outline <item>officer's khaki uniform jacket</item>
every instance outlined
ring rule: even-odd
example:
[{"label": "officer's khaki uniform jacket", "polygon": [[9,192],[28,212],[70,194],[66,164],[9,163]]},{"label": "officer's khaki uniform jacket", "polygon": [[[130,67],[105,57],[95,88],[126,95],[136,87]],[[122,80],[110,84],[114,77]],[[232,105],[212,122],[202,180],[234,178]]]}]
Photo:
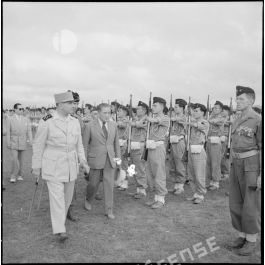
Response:
[{"label": "officer's khaki uniform jacket", "polygon": [[61,182],[67,182],[75,180],[79,171],[78,159],[85,160],[85,156],[82,141],[80,124],[78,119],[69,115],[65,120],[59,116],[57,112],[53,116],[45,120],[45,118],[40,122],[33,146],[32,168],[42,168],[42,178],[46,180],[53,180]]},{"label": "officer's khaki uniform jacket", "polygon": [[27,148],[27,140],[32,141],[32,135],[30,121],[29,119],[21,115],[20,116],[15,114],[15,115],[9,117],[6,121],[6,128],[7,132],[6,133],[7,145],[10,145],[10,148],[16,150],[26,150]]}]

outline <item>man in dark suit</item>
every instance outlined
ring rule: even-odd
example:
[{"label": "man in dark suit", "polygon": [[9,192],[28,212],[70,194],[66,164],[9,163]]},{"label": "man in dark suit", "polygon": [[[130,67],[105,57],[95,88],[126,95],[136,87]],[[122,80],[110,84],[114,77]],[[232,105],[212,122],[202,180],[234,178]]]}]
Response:
[{"label": "man in dark suit", "polygon": [[93,209],[91,204],[96,194],[100,181],[103,180],[105,207],[105,214],[108,218],[113,219],[115,218],[113,214],[113,197],[114,179],[114,175],[116,164],[121,162],[120,157],[121,157],[120,153],[119,138],[116,122],[110,121],[111,109],[108,104],[103,103],[98,106],[98,119],[95,120],[87,124],[84,130],[83,141],[86,157],[90,167],[89,180],[87,187],[85,201],[85,209],[89,210]]}]

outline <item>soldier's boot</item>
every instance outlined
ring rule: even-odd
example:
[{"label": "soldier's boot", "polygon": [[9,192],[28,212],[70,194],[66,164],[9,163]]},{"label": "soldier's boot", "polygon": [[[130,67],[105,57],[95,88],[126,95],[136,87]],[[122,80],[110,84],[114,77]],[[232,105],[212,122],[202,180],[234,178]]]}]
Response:
[{"label": "soldier's boot", "polygon": [[212,185],[209,186],[209,190],[218,190],[219,188],[219,182],[218,181],[214,181],[213,180]]},{"label": "soldier's boot", "polygon": [[198,199],[198,194],[196,193],[194,193],[192,197],[187,197],[186,200],[189,201],[194,201],[197,197]]},{"label": "soldier's boot", "polygon": [[196,200],[193,200],[194,205],[195,204],[199,204],[203,202],[204,200],[204,196],[202,195],[197,195],[198,196],[194,199]]},{"label": "soldier's boot", "polygon": [[139,199],[147,197],[146,196],[146,190],[142,188],[137,188],[137,191],[135,195],[134,196],[135,199]]},{"label": "soldier's boot", "polygon": [[177,195],[178,195],[184,192],[184,184],[180,183],[178,183],[175,185],[175,189],[174,194]]},{"label": "soldier's boot", "polygon": [[64,232],[62,233],[60,233],[56,234],[57,237],[60,243],[63,243],[67,238],[68,240],[68,235]]},{"label": "soldier's boot", "polygon": [[155,198],[156,202],[150,206],[152,207],[150,208],[155,209],[162,208],[165,204],[165,197],[160,195],[154,195],[156,196]]},{"label": "soldier's boot", "polygon": [[246,240],[244,245],[238,250],[238,254],[242,256],[248,256],[254,254],[256,246],[256,242],[250,242]]},{"label": "soldier's boot", "polygon": [[231,243],[232,244],[227,245],[227,248],[232,249],[238,249],[243,247],[246,241],[246,239],[242,237],[238,237],[236,240]]},{"label": "soldier's boot", "polygon": [[149,206],[153,205],[156,201],[156,194],[155,197],[151,197],[150,193],[149,195],[148,193],[147,199],[145,203],[145,205]]}]

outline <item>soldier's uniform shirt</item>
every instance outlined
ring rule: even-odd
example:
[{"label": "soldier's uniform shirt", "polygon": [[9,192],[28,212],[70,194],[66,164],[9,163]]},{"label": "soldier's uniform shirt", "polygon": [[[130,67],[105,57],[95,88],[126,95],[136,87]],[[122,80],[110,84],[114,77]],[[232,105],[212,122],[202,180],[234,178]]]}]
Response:
[{"label": "soldier's uniform shirt", "polygon": [[[222,150],[221,139],[220,137],[223,136],[224,130],[224,125],[225,119],[221,113],[217,115],[213,114],[212,114],[209,119],[210,126],[208,134],[208,139],[206,147],[207,157],[207,164],[206,168],[207,180],[210,181],[210,185],[213,183],[218,186],[221,178],[221,168]],[[218,143],[212,143],[211,141],[211,137],[219,137],[219,141]]]},{"label": "soldier's uniform shirt", "polygon": [[76,118],[69,115],[65,118],[59,116],[56,112],[53,116],[49,115],[43,118],[39,125],[33,145],[32,168],[41,169],[42,179],[47,180],[47,184],[49,191],[50,206],[53,234],[65,232],[65,224],[66,214],[72,200],[74,185],[79,169],[78,160],[85,160],[84,148],[82,143],[81,130],[79,122]]},{"label": "soldier's uniform shirt", "polygon": [[[132,126],[131,141],[131,160],[133,165],[134,163],[136,172],[135,177],[135,179],[137,187],[137,188],[142,189],[146,189],[147,187],[147,180],[145,170],[145,162],[142,158],[144,150],[146,137],[147,133],[147,123],[146,121],[142,122],[143,118],[136,117],[134,121],[135,123],[136,121],[136,126]],[[139,149],[133,149],[132,144],[133,146],[133,142],[139,142]]]},{"label": "soldier's uniform shirt", "polygon": [[183,138],[177,143],[171,143],[170,162],[171,167],[170,174],[174,179],[175,183],[177,183],[184,184],[186,179],[186,167],[182,160],[185,150],[186,146],[185,141],[185,136],[186,132],[185,127],[182,122],[184,122],[187,120],[185,114],[179,114],[181,115],[176,115],[177,120],[172,122],[170,136],[174,136],[175,135],[179,137],[182,136]]},{"label": "soldier's uniform shirt", "polygon": [[[206,192],[205,184],[206,172],[206,153],[203,147],[209,130],[209,125],[208,120],[202,119],[197,121],[197,127],[191,126],[190,137],[190,145],[188,155],[188,175],[191,182],[191,187],[194,193],[199,194],[197,195],[203,196]],[[195,145],[201,146],[201,150],[200,153],[192,153],[191,146]],[[191,119],[192,122],[195,122],[195,119]]]},{"label": "soldier's uniform shirt", "polygon": [[147,179],[149,185],[152,190],[153,186],[155,189],[155,194],[159,196],[154,199],[163,197],[167,194],[166,181],[166,171],[165,167],[166,151],[165,143],[167,135],[169,129],[170,121],[169,117],[163,114],[155,117],[160,121],[156,123],[151,123],[150,128],[149,140],[154,140],[158,144],[155,149],[148,149],[148,154],[146,167]]},{"label": "soldier's uniform shirt", "polygon": [[260,173],[260,153],[246,158],[237,158],[234,153],[242,153],[253,150],[261,150],[262,141],[261,143],[262,127],[261,116],[251,109],[244,117],[240,117],[234,121],[232,128],[232,163],[230,175],[230,185],[229,200],[230,212],[232,220],[232,224],[235,229],[246,234],[255,234],[260,231],[261,191],[257,191],[249,189],[249,186],[257,186],[257,179]]}]

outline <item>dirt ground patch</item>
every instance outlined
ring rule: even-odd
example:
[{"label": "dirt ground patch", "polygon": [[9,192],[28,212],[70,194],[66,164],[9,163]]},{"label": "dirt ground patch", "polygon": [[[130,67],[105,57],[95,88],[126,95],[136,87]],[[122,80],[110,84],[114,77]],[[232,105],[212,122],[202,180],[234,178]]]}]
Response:
[{"label": "dirt ground patch", "polygon": [[[104,215],[104,208],[103,201],[95,201],[91,212],[87,212],[83,207],[85,181],[81,175],[76,182],[77,197],[74,201],[74,213],[80,220],[76,223],[67,221],[66,225],[70,239],[63,244],[57,243],[52,234],[49,208],[48,191],[45,185],[44,189],[40,209],[33,209],[31,224],[26,223],[30,204],[34,189],[34,180],[30,173],[32,149],[27,150],[24,172],[24,181],[13,184],[9,182],[10,162],[10,155],[3,142],[2,150],[3,162],[2,173],[6,189],[2,194],[2,263],[41,263],[58,262],[62,263],[117,262],[157,262],[162,260],[169,263],[168,256],[179,262],[184,261],[180,254],[182,250],[189,248],[192,256],[184,255],[186,262],[211,263],[261,263],[261,257],[260,246],[258,246],[255,254],[249,257],[241,257],[225,248],[225,244],[234,240],[237,235],[231,224],[228,205],[228,198],[225,194],[228,188],[228,182],[222,182],[219,192],[208,192],[205,203],[199,205],[195,205],[184,199],[192,194],[189,185],[185,185],[185,194],[178,197],[170,194],[166,196],[166,206],[161,209],[153,210],[144,205],[143,201],[133,199],[128,193],[137,190],[132,179],[128,191],[123,192],[115,189],[114,200],[114,208],[115,220],[108,220]],[[199,257],[202,252],[198,253],[194,252],[193,245],[200,243],[206,250],[206,255]],[[211,252],[206,240],[211,241],[218,249]],[[169,180],[167,184],[169,189],[174,184]],[[36,197],[36,203],[39,196],[40,188]]]}]

